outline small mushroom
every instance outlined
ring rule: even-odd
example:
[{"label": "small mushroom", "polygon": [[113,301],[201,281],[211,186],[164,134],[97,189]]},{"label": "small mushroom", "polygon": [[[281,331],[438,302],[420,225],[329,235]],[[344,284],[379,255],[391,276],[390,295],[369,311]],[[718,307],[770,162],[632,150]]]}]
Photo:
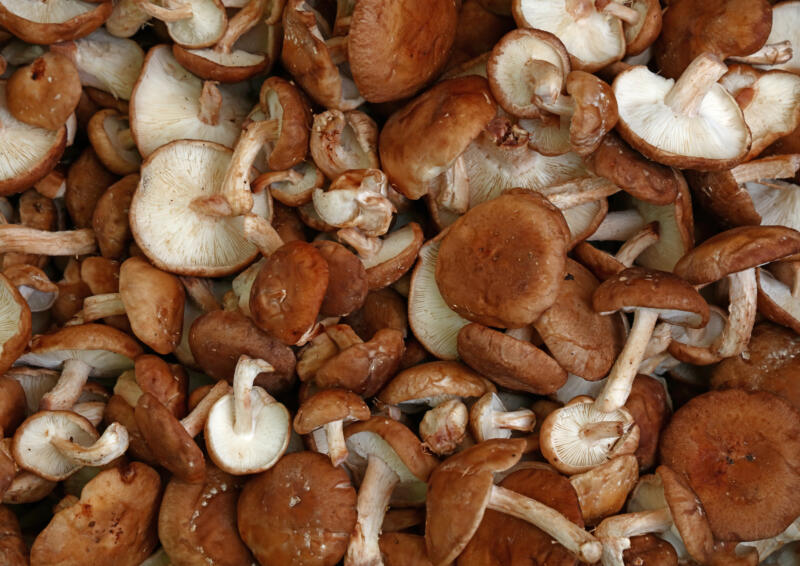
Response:
[{"label": "small mushroom", "polygon": [[97,154],[99,160],[112,172],[119,175],[127,175],[138,172],[141,160],[130,132],[128,119],[115,110],[111,109],[104,109],[93,115],[88,124],[87,130],[92,146]]},{"label": "small mushroom", "polygon": [[426,412],[421,421],[419,427],[420,437],[423,441],[425,448],[440,456],[453,454],[465,439],[469,420],[469,413],[464,403],[457,399],[451,399],[438,404]]},{"label": "small mushroom", "polygon": [[507,411],[502,401],[495,393],[491,392],[484,395],[473,404],[470,410],[470,428],[473,437],[478,443],[495,438],[510,438],[513,431],[531,432],[536,424],[536,414],[529,409],[521,409],[514,411]]},{"label": "small mushroom", "polygon": [[100,252],[105,258],[122,258],[133,238],[129,222],[129,211],[133,196],[140,180],[138,174],[130,174],[109,186],[97,202],[92,219],[92,225]]},{"label": "small mushroom", "polygon": [[378,156],[378,126],[368,115],[356,110],[343,112],[333,109],[315,115],[309,141],[309,149],[314,163],[328,178],[332,180],[352,169],[377,169],[379,165]]},{"label": "small mushroom", "polygon": [[323,222],[337,228],[349,228],[368,238],[373,238],[386,234],[393,219],[394,207],[387,195],[388,185],[386,177],[379,169],[350,170],[334,180],[326,191],[317,188],[313,194],[313,202],[315,210]]}]

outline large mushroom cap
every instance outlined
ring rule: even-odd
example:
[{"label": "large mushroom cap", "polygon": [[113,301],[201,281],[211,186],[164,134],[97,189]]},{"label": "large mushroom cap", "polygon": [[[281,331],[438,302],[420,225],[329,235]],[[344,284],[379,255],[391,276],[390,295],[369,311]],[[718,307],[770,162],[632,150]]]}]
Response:
[{"label": "large mushroom cap", "polygon": [[85,2],[81,0],[57,0],[52,2],[38,3],[25,0],[5,0],[0,5],[0,24],[19,38],[29,43],[47,45],[61,41],[67,41],[88,35],[102,24],[110,16],[112,9],[112,2]]},{"label": "large mushroom cap", "polygon": [[0,375],[4,374],[24,351],[31,337],[32,321],[30,307],[14,285],[4,276],[0,274]]},{"label": "large mushroom cap", "polygon": [[367,420],[370,416],[369,408],[359,396],[349,391],[340,389],[323,389],[305,400],[298,410],[293,422],[295,431],[299,434],[308,434],[330,422],[335,421]]},{"label": "large mushroom cap", "polygon": [[333,566],[344,556],[350,535],[356,523],[356,494],[345,471],[332,466],[328,458],[314,452],[299,452],[286,455],[275,466],[250,480],[243,489],[238,505],[238,525],[242,537],[260,563],[299,566],[314,564],[320,566]]},{"label": "large mushroom cap", "polygon": [[721,540],[752,540],[772,537],[784,530],[800,513],[800,500],[796,495],[800,486],[799,462],[800,413],[781,398],[764,392],[749,392],[734,390],[713,391],[694,398],[676,412],[661,439],[661,462],[684,476],[703,504],[714,535]]},{"label": "large mushroom cap", "polygon": [[[445,300],[452,309],[466,318],[490,326],[516,328],[532,323],[552,304],[564,274],[569,233],[562,215],[546,198],[532,192],[519,190],[508,193],[473,208],[452,225],[442,241],[436,268],[436,281]],[[529,276],[535,271],[537,278]]]},{"label": "large mushroom cap", "polygon": [[[236,272],[252,261],[258,254],[258,248],[243,237],[242,217],[221,217],[207,215],[193,209],[190,205],[195,199],[221,194],[222,182],[231,159],[232,151],[213,142],[182,140],[161,147],[147,158],[142,166],[140,182],[131,204],[130,213],[131,229],[138,245],[155,266],[175,274],[205,276],[220,276]],[[264,217],[269,215],[268,193],[255,194],[252,213]]]},{"label": "large mushroom cap", "polygon": [[455,37],[458,14],[456,2],[452,0],[368,0],[356,2],[352,15],[348,38],[348,59],[355,83],[364,98],[371,102],[381,102],[405,98],[412,95],[437,74],[445,64]]},{"label": "large mushroom cap", "polygon": [[84,566],[88,564],[127,566],[137,566],[153,552],[157,545],[156,520],[161,489],[161,482],[157,472],[144,464],[134,462],[129,465],[114,468],[101,472],[86,484],[78,502],[57,513],[35,540],[31,549],[31,564],[58,564],[66,566]]}]

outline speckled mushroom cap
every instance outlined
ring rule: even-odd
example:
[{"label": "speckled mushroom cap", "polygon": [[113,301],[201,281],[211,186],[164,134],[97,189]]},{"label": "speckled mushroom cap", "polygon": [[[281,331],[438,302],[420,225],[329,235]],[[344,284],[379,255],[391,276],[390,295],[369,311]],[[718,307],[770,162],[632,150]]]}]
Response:
[{"label": "speckled mushroom cap", "polygon": [[[555,300],[558,287],[564,276],[569,232],[561,212],[544,197],[534,192],[515,189],[473,208],[452,225],[442,241],[436,268],[436,281],[444,299],[452,309],[469,320],[490,326],[517,328],[534,322]],[[532,272],[538,273],[536,278],[529,277]]]},{"label": "speckled mushroom cap", "polygon": [[127,465],[112,468],[101,472],[85,485],[78,502],[57,513],[46,528],[38,535],[31,548],[31,564],[60,564],[66,566],[77,566],[89,564],[114,564],[120,566],[137,566],[155,550],[158,542],[156,534],[156,520],[161,489],[161,481],[157,472],[145,464],[134,462]]},{"label": "speckled mushroom cap", "polygon": [[364,98],[371,102],[382,102],[406,98],[414,94],[424,85],[436,76],[445,64],[455,37],[458,14],[457,2],[453,0],[367,0],[356,2],[352,14],[348,37],[348,62],[356,85]]},{"label": "speckled mushroom cap", "polygon": [[685,255],[675,266],[674,273],[694,285],[709,283],[719,280],[730,274],[746,270],[800,252],[800,233],[784,226],[743,226],[722,232],[708,239]]},{"label": "speckled mushroom cap", "polygon": [[31,337],[32,327],[31,311],[27,303],[18,290],[6,277],[0,274],[0,375],[4,374],[25,350]]},{"label": "speckled mushroom cap", "polygon": [[363,421],[370,418],[369,408],[361,397],[347,390],[335,389],[324,389],[313,395],[303,402],[297,412],[293,422],[294,430],[299,434],[307,434],[333,421],[347,421],[354,420]]},{"label": "speckled mushroom cap", "polygon": [[381,131],[379,146],[382,168],[393,185],[407,198],[418,199],[427,194],[430,182],[446,171],[495,115],[496,105],[491,95],[487,81],[483,77],[467,76],[438,83],[391,116]]},{"label": "speckled mushroom cap", "polygon": [[177,478],[172,478],[165,489],[158,516],[158,533],[161,544],[173,563],[198,565],[207,563],[222,566],[237,566],[253,563],[253,557],[239,535],[237,527],[237,503],[244,481],[228,474],[209,464],[206,468],[205,480],[200,483],[186,483]]},{"label": "speckled mushroom cap", "polygon": [[382,389],[378,396],[380,402],[391,405],[408,404],[426,404],[435,405],[447,399],[458,398],[479,397],[490,391],[494,391],[494,386],[482,376],[461,363],[452,361],[437,361],[414,366],[399,373]]},{"label": "speckled mushroom cap", "polygon": [[709,306],[697,291],[683,279],[670,273],[636,267],[631,267],[608,279],[598,287],[593,296],[593,305],[596,312],[609,313],[619,310],[628,311],[637,308],[660,310],[661,318],[675,324],[699,328],[707,323],[709,316]]},{"label": "speckled mushroom cap", "polygon": [[749,392],[733,389],[724,391],[713,391],[694,398],[676,412],[662,436],[660,450],[662,463],[683,475],[702,503],[716,539],[732,541],[753,540],[772,537],[784,530],[800,513],[800,500],[795,496],[800,486],[799,463],[800,413],[781,398],[765,392]]},{"label": "speckled mushroom cap", "polygon": [[356,523],[356,494],[344,469],[333,467],[326,456],[311,452],[298,452],[285,455],[274,467],[252,478],[244,487],[238,503],[238,527],[243,539],[260,563],[293,566],[333,566],[344,556],[350,535]]}]

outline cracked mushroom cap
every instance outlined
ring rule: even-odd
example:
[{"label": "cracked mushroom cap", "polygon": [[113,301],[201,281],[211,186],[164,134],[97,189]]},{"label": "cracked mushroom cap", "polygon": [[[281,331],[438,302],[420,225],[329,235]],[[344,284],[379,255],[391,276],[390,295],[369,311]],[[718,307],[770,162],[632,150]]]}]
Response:
[{"label": "cracked mushroom cap", "polygon": [[87,35],[102,25],[112,12],[112,2],[93,3],[80,0],[59,0],[42,4],[33,3],[25,0],[4,0],[0,5],[0,25],[18,38],[29,43],[45,45],[76,39]]},{"label": "cracked mushroom cap", "polygon": [[800,501],[795,495],[800,487],[799,463],[800,415],[787,401],[766,392],[750,392],[733,389],[724,391],[713,391],[694,398],[676,412],[661,438],[661,462],[684,477],[702,503],[715,538],[729,541],[752,540],[772,537],[784,530],[800,513]]},{"label": "cracked mushroom cap", "polygon": [[800,252],[800,233],[784,226],[744,226],[731,229],[717,234],[696,247],[684,256],[675,266],[674,273],[695,286],[720,280],[728,275],[771,262]]},{"label": "cracked mushroom cap", "polygon": [[83,487],[80,499],[74,504],[56,513],[46,528],[38,535],[31,548],[31,564],[60,564],[66,566],[77,566],[89,564],[112,564],[120,566],[137,566],[151,554],[157,546],[156,523],[161,487],[161,481],[157,472],[145,464],[134,462],[125,466],[115,467],[101,472]]},{"label": "cracked mushroom cap", "polygon": [[[237,272],[254,260],[259,253],[257,247],[243,238],[242,217],[212,216],[192,208],[191,204],[194,200],[221,194],[222,183],[232,155],[232,150],[215,143],[195,140],[180,140],[161,147],[144,161],[141,171],[141,179],[130,206],[130,225],[136,242],[143,252],[156,267],[174,274],[198,276],[221,276]],[[271,209],[266,190],[254,195],[254,205],[251,213],[268,218]]]},{"label": "cracked mushroom cap", "polygon": [[4,275],[0,274],[0,375],[4,374],[15,362],[26,349],[31,336],[32,328],[32,315],[28,304],[15,286]]},{"label": "cracked mushroom cap", "polygon": [[458,351],[463,361],[472,368],[501,386],[509,389],[543,395],[554,393],[567,381],[567,372],[549,355],[531,343],[514,337],[476,323],[471,323],[461,329],[458,335]]},{"label": "cracked mushroom cap", "polygon": [[452,361],[437,361],[414,366],[399,373],[381,390],[377,398],[382,403],[389,405],[412,405],[416,404],[434,406],[451,399],[476,398],[495,390],[493,385],[481,375],[460,363]]},{"label": "cracked mushroom cap", "polygon": [[491,95],[487,81],[481,77],[467,76],[438,83],[391,116],[381,131],[379,146],[382,168],[393,185],[407,198],[418,199],[428,193],[430,183],[446,171],[496,114],[496,105]]},{"label": "cracked mushroom cap", "polygon": [[[493,200],[474,207],[452,225],[442,240],[436,267],[436,282],[444,299],[452,309],[469,320],[491,326],[518,328],[534,322],[553,302],[564,275],[569,233],[561,212],[544,197],[532,192],[521,190],[512,190]],[[538,273],[534,280],[529,276],[532,272]]]},{"label": "cracked mushroom cap", "polygon": [[230,475],[209,464],[206,468],[205,480],[201,483],[187,483],[173,477],[167,485],[160,507],[158,522],[158,534],[160,542],[172,562],[182,564],[212,564],[220,566],[236,566],[253,563],[253,557],[240,537],[237,527],[237,503],[244,483],[242,479]]},{"label": "cracked mushroom cap", "polygon": [[206,100],[203,81],[190,73],[178,64],[167,45],[159,45],[149,51],[130,98],[130,124],[131,132],[141,155],[145,158],[162,145],[181,139],[204,140],[230,147],[234,146],[239,137],[242,125],[252,105],[241,86],[221,85],[216,87],[222,101]]},{"label": "cracked mushroom cap", "polygon": [[458,16],[458,6],[454,0],[365,0],[356,3],[352,13],[347,46],[349,64],[356,86],[367,101],[375,103],[402,99],[413,95],[440,72],[446,62],[455,38]]},{"label": "cracked mushroom cap", "polygon": [[325,389],[320,391],[303,401],[296,414],[293,423],[295,432],[302,435],[307,434],[333,421],[365,421],[371,417],[369,408],[361,397],[349,391],[340,389]]},{"label": "cracked mushroom cap", "polygon": [[356,509],[357,497],[347,473],[341,468],[333,467],[326,456],[312,452],[297,452],[285,455],[274,467],[250,479],[242,491],[238,504],[238,527],[243,539],[260,563],[293,566],[333,566],[344,556],[357,516]]}]

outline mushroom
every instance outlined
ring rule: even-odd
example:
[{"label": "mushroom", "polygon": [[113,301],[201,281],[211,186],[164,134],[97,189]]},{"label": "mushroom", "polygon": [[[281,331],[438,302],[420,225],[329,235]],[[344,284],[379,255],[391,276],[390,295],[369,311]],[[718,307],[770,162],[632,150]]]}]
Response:
[{"label": "mushroom", "polygon": [[76,228],[86,228],[91,226],[93,214],[98,201],[108,187],[118,179],[108,171],[99,160],[92,147],[87,147],[70,166],[66,178],[66,188],[64,199],[67,211]]},{"label": "mushroom", "polygon": [[297,411],[293,423],[295,432],[302,435],[311,434],[316,451],[329,456],[333,465],[338,466],[347,458],[348,454],[343,433],[343,425],[355,421],[363,421],[370,418],[369,408],[359,396],[346,390],[336,389],[324,389],[304,400]]},{"label": "mushroom", "polygon": [[[566,550],[583,561],[592,563],[600,558],[601,545],[595,538],[558,511],[535,499],[508,488],[493,485],[493,474],[508,469],[518,462],[524,450],[525,441],[521,439],[495,439],[474,446],[451,457],[434,470],[429,482],[425,535],[429,558],[435,564],[446,564],[455,559],[465,548],[479,527],[487,509],[510,515],[532,524],[564,546]],[[573,492],[572,510],[578,511],[577,500]],[[470,497],[462,497],[466,490]]]},{"label": "mushroom", "polygon": [[51,0],[51,3],[41,6],[12,0],[0,3],[0,25],[22,41],[36,44],[47,45],[62,41],[67,41],[86,36],[102,25],[112,11],[111,2],[90,3],[79,0]]},{"label": "mushroom", "polygon": [[484,395],[473,404],[470,410],[470,428],[473,437],[478,443],[495,438],[510,438],[513,431],[529,432],[533,430],[536,420],[535,414],[529,409],[521,409],[514,411],[507,411],[501,399],[493,391]]},{"label": "mushroom", "polygon": [[662,16],[662,9],[660,3],[654,0],[634,0],[628,6],[639,13],[638,21],[632,23],[623,20],[623,27],[626,43],[626,61],[632,57],[646,54],[661,32],[663,23]]},{"label": "mushroom", "polygon": [[412,222],[390,232],[382,238],[368,238],[356,230],[347,228],[341,229],[337,232],[337,237],[356,250],[366,270],[369,290],[378,290],[393,284],[406,274],[414,264],[422,246],[423,240],[423,232],[419,224]]},{"label": "mushroom", "polygon": [[349,170],[335,179],[327,190],[316,189],[313,194],[314,207],[321,220],[336,228],[350,229],[367,238],[375,238],[388,232],[396,208],[387,197],[388,186],[386,176],[379,169]]},{"label": "mushroom", "polygon": [[711,305],[708,325],[701,329],[693,329],[670,325],[670,332],[671,338],[667,350],[669,355],[680,361],[697,365],[708,365],[721,361],[720,356],[711,348],[723,333],[728,322],[727,313],[718,307]]},{"label": "mushroom", "polygon": [[148,0],[136,0],[137,6],[143,11],[151,16],[164,22],[171,38],[178,44],[188,48],[200,48],[214,45],[223,35],[228,24],[225,8],[220,0],[202,0],[189,3],[175,2],[160,5]]},{"label": "mushroom", "polygon": [[112,109],[104,109],[93,115],[87,127],[87,131],[91,143],[100,161],[112,172],[119,175],[127,175],[138,172],[141,160],[132,137],[127,117]]},{"label": "mushroom", "polygon": [[320,308],[320,315],[325,316],[346,316],[361,308],[368,296],[368,284],[366,270],[357,256],[338,243],[330,241],[319,241],[312,244],[317,247],[328,265],[329,271],[329,281],[324,300]]},{"label": "mushroom", "polygon": [[[730,299],[728,323],[710,349],[722,358],[738,354],[744,349],[755,320],[757,287],[755,267],[777,260],[800,251],[800,234],[789,228],[778,226],[745,226],[722,232],[707,240],[683,257],[675,267],[675,273],[694,285],[700,285],[728,278],[730,283],[728,294]],[[714,263],[708,262],[713,255]]]},{"label": "mushroom", "polygon": [[[795,34],[795,23],[800,12],[797,5],[793,2],[780,2],[772,6],[771,25],[765,47],[770,46],[778,47],[783,43],[784,49],[777,52],[784,57],[753,62],[769,65],[773,68],[797,73],[800,56],[794,47],[798,44]],[[789,47],[789,58],[784,58],[787,52],[785,48],[787,43]]]},{"label": "mushroom", "polygon": [[587,525],[595,525],[603,518],[616,514],[622,509],[629,494],[636,484],[639,474],[637,460],[634,455],[626,454],[612,459],[592,469],[582,473],[573,475],[568,479],[577,494],[583,519]]},{"label": "mushroom", "polygon": [[27,566],[29,563],[28,549],[23,539],[18,519],[12,510],[5,506],[0,505],[0,559],[9,566]]},{"label": "mushroom", "polygon": [[379,165],[378,156],[378,126],[368,115],[356,110],[343,111],[333,109],[315,115],[309,142],[309,149],[315,165],[330,179],[335,179],[351,169],[377,169]]},{"label": "mushroom", "polygon": [[76,566],[93,562],[126,566],[137,566],[153,552],[158,544],[155,527],[161,488],[161,481],[156,471],[144,464],[133,462],[128,465],[112,468],[101,472],[85,485],[78,502],[56,513],[46,528],[38,535],[31,548],[31,564],[59,563],[68,566]]},{"label": "mushroom", "polygon": [[284,564],[294,566],[305,564],[333,565],[339,562],[345,553],[348,539],[356,523],[356,494],[345,471],[331,465],[328,457],[312,452],[298,452],[285,455],[274,467],[254,477],[245,484],[238,502],[238,527],[243,539],[261,564]]},{"label": "mushroom", "polygon": [[252,384],[260,373],[272,371],[272,366],[260,359],[253,359],[243,355],[239,358],[233,380],[233,390],[216,400],[209,413],[205,425],[205,438],[209,456],[219,468],[234,475],[252,474],[269,469],[281,458],[288,445],[291,428],[291,420],[287,409],[259,387]]},{"label": "mushroom", "polygon": [[639,462],[639,469],[644,470],[652,468],[657,460],[658,445],[663,429],[667,425],[672,414],[672,402],[664,384],[657,378],[640,374],[634,379],[630,394],[624,407],[632,416],[640,432],[638,446],[634,454]]},{"label": "mushroom", "polygon": [[0,375],[4,374],[27,348],[32,333],[32,321],[30,307],[15,285],[4,275],[0,273]]},{"label": "mushroom", "polygon": [[103,466],[117,459],[127,451],[129,442],[127,430],[117,422],[108,426],[101,436],[87,419],[71,411],[41,411],[26,419],[17,429],[13,438],[12,453],[18,466],[50,481],[62,481],[84,466]]},{"label": "mushroom", "polygon": [[425,448],[440,456],[453,454],[465,439],[469,418],[468,408],[459,399],[450,399],[439,404],[425,413],[419,425],[419,433]]},{"label": "mushroom", "polygon": [[[677,411],[661,437],[660,451],[662,463],[683,476],[702,502],[715,537],[724,541],[756,540],[775,536],[788,527],[800,513],[800,504],[794,496],[800,482],[795,463],[797,451],[795,446],[800,422],[797,410],[781,398],[765,392],[749,392],[733,389],[722,391],[713,391],[695,397]],[[711,482],[706,479],[713,476],[715,480]]]},{"label": "mushroom", "polygon": [[110,185],[97,202],[92,219],[92,225],[100,252],[106,258],[119,258],[123,257],[128,246],[133,238],[129,222],[129,211],[133,196],[140,180],[138,174],[131,174]]},{"label": "mushroom", "polygon": [[379,535],[385,512],[393,496],[409,504],[420,504],[425,500],[426,482],[439,461],[424,451],[420,440],[407,428],[395,420],[383,417],[373,417],[369,420],[349,425],[345,430],[345,438],[349,452],[345,465],[362,479],[358,493],[357,512],[358,516],[355,528],[352,532],[345,559],[346,563],[353,566],[365,566],[380,562]]},{"label": "mushroom", "polygon": [[16,365],[28,365],[53,369],[58,368],[62,369],[58,382],[40,401],[40,410],[69,410],[77,400],[89,376],[104,377],[114,377],[133,366],[133,358],[142,353],[141,347],[127,335],[113,328],[97,324],[83,324],[65,327],[51,334],[37,335],[31,342],[29,352],[16,359]]},{"label": "mushroom", "polygon": [[619,110],[618,132],[630,144],[648,158],[665,165],[702,170],[728,169],[742,161],[750,149],[751,137],[742,112],[735,100],[717,81],[728,71],[727,67],[714,55],[705,53],[694,59],[677,81],[660,77],[643,66],[636,66],[617,75],[612,86]]},{"label": "mushroom", "polygon": [[[288,170],[263,173],[250,184],[253,190],[257,192],[268,187],[273,198],[289,207],[301,206],[310,202],[315,189],[322,187],[325,181],[325,177],[313,161],[305,160]],[[277,214],[280,207],[276,204],[275,209],[276,217],[274,221],[277,230]]]}]

